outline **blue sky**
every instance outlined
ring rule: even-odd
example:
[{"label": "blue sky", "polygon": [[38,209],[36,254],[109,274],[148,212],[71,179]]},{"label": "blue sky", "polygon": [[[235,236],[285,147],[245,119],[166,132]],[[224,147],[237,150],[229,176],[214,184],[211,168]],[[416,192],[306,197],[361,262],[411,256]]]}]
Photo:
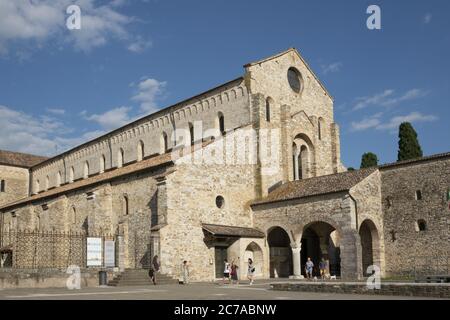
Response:
[{"label": "blue sky", "polygon": [[[359,167],[361,154],[368,151],[376,152],[381,163],[396,161],[398,124],[405,119],[411,121],[416,129],[425,155],[450,151],[450,103],[450,18],[450,2],[444,0],[422,1],[366,1],[360,0],[332,1],[240,1],[228,0],[190,1],[150,0],[132,1],[58,0],[24,1],[0,0],[0,149],[51,155],[124,124],[133,119],[206,90],[243,74],[243,64],[268,56],[291,47],[298,49],[335,98],[335,118],[341,129],[341,157],[346,166]],[[71,4],[80,4],[82,30],[67,30],[65,9]],[[372,3],[381,7],[382,30],[366,29],[366,9]]]}]

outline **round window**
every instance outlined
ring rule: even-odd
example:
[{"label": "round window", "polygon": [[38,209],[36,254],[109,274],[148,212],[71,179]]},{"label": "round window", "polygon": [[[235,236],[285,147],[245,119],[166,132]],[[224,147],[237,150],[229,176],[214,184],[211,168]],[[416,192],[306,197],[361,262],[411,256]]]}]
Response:
[{"label": "round window", "polygon": [[216,199],[216,206],[220,209],[222,209],[224,206],[224,198],[221,196],[217,196]]},{"label": "round window", "polygon": [[298,93],[301,91],[302,82],[301,84],[301,76],[300,72],[296,69],[292,67],[288,69],[287,75],[289,84],[293,91],[294,91]]}]

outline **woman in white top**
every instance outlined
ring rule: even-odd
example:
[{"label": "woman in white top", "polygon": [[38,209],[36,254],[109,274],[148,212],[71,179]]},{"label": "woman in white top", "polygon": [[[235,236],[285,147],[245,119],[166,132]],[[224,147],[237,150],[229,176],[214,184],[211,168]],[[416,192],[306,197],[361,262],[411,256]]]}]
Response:
[{"label": "woman in white top", "polygon": [[254,284],[253,283],[253,279],[255,271],[255,268],[253,264],[253,261],[250,257],[248,260],[248,269],[247,276],[250,281],[250,285]]},{"label": "woman in white top", "polygon": [[228,279],[229,284],[230,282],[230,265],[227,260],[228,259],[224,259],[224,267],[223,280],[223,284],[225,284],[225,279]]}]

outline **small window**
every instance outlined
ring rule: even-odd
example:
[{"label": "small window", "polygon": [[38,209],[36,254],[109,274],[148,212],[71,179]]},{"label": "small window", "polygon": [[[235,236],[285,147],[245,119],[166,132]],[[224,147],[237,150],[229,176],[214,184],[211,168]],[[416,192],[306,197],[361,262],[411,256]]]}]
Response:
[{"label": "small window", "polygon": [[415,199],[418,200],[422,200],[422,195],[421,190],[416,190],[415,195]]},{"label": "small window", "polygon": [[223,208],[225,203],[223,202],[225,202],[223,197],[219,195],[219,196],[216,197],[216,206],[220,209],[222,209]]},{"label": "small window", "polygon": [[129,213],[129,201],[127,196],[124,196],[123,199],[123,213],[124,215],[128,215]]},{"label": "small window", "polygon": [[120,150],[119,148],[117,159],[117,167],[120,168],[123,166],[124,158],[124,152],[122,148]]},{"label": "small window", "polygon": [[220,111],[218,115],[219,127],[220,133],[223,135],[225,132],[225,125],[224,116]]},{"label": "small window", "polygon": [[268,98],[266,100],[266,121],[269,122],[270,122],[271,116],[271,100],[272,99]]},{"label": "small window", "polygon": [[189,123],[189,127],[190,143],[192,145],[194,145],[195,139],[194,132],[194,128],[192,124],[193,123]]},{"label": "small window", "polygon": [[302,84],[301,83],[301,77],[300,72],[296,69],[292,67],[290,68],[289,68],[287,73],[288,81],[289,84],[292,90],[297,93],[300,93]]},{"label": "small window", "polygon": [[416,223],[416,231],[422,232],[420,231],[426,231],[427,227],[426,221],[422,219],[419,219]]},{"label": "small window", "polygon": [[6,184],[5,180],[1,180],[0,183],[0,192],[6,192]]}]

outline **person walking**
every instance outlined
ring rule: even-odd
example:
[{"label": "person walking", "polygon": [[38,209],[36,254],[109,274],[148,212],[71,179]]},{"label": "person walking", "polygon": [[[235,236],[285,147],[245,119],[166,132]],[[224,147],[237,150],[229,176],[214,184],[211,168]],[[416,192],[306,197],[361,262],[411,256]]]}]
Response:
[{"label": "person walking", "polygon": [[239,268],[237,264],[235,264],[234,259],[231,264],[231,273],[230,271],[231,277],[231,284],[239,284],[238,275],[238,268]]},{"label": "person walking", "polygon": [[149,276],[154,285],[156,285],[156,280],[155,273],[153,267],[154,266],[150,266],[149,271]]},{"label": "person walking", "polygon": [[247,277],[250,281],[250,283],[248,284],[252,285],[254,280],[255,267],[251,258],[249,258],[248,261],[248,266]]},{"label": "person walking", "polygon": [[323,257],[319,263],[319,265],[320,275],[322,280],[325,280],[327,273],[327,263]]},{"label": "person walking", "polygon": [[189,283],[189,266],[187,260],[183,261],[182,270],[183,284],[186,285]]},{"label": "person walking", "polygon": [[151,268],[150,266],[150,271],[151,275],[150,275],[154,285],[156,285],[156,275],[160,268],[160,264],[158,259],[158,255],[155,255],[153,258]]},{"label": "person walking", "polygon": [[224,285],[227,278],[230,284],[230,265],[227,260],[228,259],[224,259],[224,268],[223,279],[223,283]]},{"label": "person walking", "polygon": [[310,256],[309,258],[308,256],[307,261],[305,265],[306,274],[308,279],[310,279],[312,278],[312,274],[314,266],[314,263],[312,262]]}]

